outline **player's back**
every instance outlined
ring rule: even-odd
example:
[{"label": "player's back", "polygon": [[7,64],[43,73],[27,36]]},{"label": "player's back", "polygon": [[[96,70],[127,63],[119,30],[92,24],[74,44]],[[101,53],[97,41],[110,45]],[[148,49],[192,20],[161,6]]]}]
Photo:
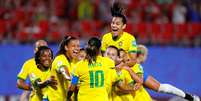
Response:
[{"label": "player's back", "polygon": [[[151,98],[149,94],[143,86],[133,94],[134,96],[134,101],[151,101]],[[140,64],[136,64],[131,68],[136,74],[141,75],[143,75],[144,71],[143,72],[143,68]]]},{"label": "player's back", "polygon": [[74,72],[74,75],[78,76],[80,81],[79,89],[78,98],[79,101],[88,101],[86,100],[95,101],[108,101],[108,94],[106,88],[106,83],[108,75],[108,71],[110,67],[109,66],[115,65],[110,63],[109,59],[104,57],[98,56],[96,60],[97,61],[90,64],[89,63],[87,60],[80,61],[77,65]]}]

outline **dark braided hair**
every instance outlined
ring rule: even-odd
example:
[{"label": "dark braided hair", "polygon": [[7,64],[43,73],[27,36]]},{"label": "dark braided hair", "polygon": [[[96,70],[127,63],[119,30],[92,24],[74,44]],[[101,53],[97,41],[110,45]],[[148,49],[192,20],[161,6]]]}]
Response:
[{"label": "dark braided hair", "polygon": [[123,25],[124,24],[128,23],[127,22],[126,16],[122,13],[124,13],[124,9],[120,3],[118,2],[114,2],[111,8],[111,13],[113,17],[118,17],[122,18]]},{"label": "dark braided hair", "polygon": [[45,46],[41,46],[37,49],[39,50],[35,53],[34,59],[35,58],[36,65],[40,64],[40,57],[42,53],[46,50],[50,50],[51,52],[51,59],[53,59],[53,52],[49,47]]}]

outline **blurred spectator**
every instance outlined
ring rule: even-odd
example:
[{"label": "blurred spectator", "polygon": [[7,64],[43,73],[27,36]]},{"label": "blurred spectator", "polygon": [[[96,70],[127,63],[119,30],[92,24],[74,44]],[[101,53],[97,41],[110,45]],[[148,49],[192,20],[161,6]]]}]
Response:
[{"label": "blurred spectator", "polygon": [[[108,24],[111,20],[110,8],[114,0],[3,0],[5,1],[0,0],[0,42],[7,43],[11,42],[13,43],[17,42],[22,43],[29,43],[35,40],[43,38],[50,40],[54,43],[59,42],[63,35],[72,35],[79,38],[94,36],[101,36],[100,32],[101,33],[108,32]],[[189,45],[199,46],[200,42],[201,16],[201,2],[198,0],[123,0],[119,0],[123,5],[125,9],[125,13],[128,18],[127,31],[134,34],[139,42],[152,45],[157,44],[163,44],[172,45],[172,39],[176,45],[190,46]]]},{"label": "blurred spectator", "polygon": [[94,16],[94,7],[91,1],[90,3],[90,0],[80,0],[78,6],[78,17],[80,20],[85,19],[92,19]]},{"label": "blurred spectator", "polygon": [[186,21],[186,17],[187,9],[184,5],[183,6],[181,2],[177,1],[175,6],[173,10],[173,23],[176,24],[184,24]]},{"label": "blurred spectator", "polygon": [[187,5],[188,9],[187,16],[190,22],[200,22],[201,21],[200,17],[201,19],[199,12],[198,11],[199,5],[195,4],[197,3],[191,3],[193,4],[189,4]]}]

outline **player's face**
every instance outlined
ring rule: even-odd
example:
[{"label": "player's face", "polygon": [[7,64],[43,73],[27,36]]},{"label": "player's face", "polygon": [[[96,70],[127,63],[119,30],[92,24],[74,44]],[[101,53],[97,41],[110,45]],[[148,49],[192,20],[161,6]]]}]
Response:
[{"label": "player's face", "polygon": [[83,50],[79,52],[79,58],[78,56],[79,59],[77,60],[81,60],[85,59],[86,55],[86,52]]},{"label": "player's face", "polygon": [[48,68],[51,66],[52,60],[52,54],[50,50],[44,50],[40,56],[40,62],[43,67]]},{"label": "player's face", "polygon": [[[131,58],[129,54],[125,54],[123,58],[124,63],[128,65],[130,67],[134,66],[133,65],[134,59],[131,59]],[[135,62],[136,62],[136,61],[135,60]]]},{"label": "player's face", "polygon": [[121,17],[113,17],[112,20],[111,24],[111,28],[113,35],[113,36],[117,36],[121,33],[122,33],[126,26],[126,24],[123,24],[122,19]]},{"label": "player's face", "polygon": [[105,56],[110,58],[111,59],[116,62],[118,57],[118,54],[116,49],[112,48],[107,48],[106,53],[105,51]]},{"label": "player's face", "polygon": [[79,40],[71,40],[67,46],[66,50],[67,50],[68,55],[72,58],[77,58],[79,54],[80,49],[80,45]]},{"label": "player's face", "polygon": [[126,55],[125,51],[119,51],[119,57],[122,61],[125,55]]}]

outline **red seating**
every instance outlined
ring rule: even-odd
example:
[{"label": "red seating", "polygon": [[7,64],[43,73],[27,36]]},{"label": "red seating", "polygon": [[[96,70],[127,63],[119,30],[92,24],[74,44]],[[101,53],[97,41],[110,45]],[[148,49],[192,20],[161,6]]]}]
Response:
[{"label": "red seating", "polygon": [[62,36],[61,33],[54,31],[56,32],[51,32],[49,36],[50,41],[54,42],[58,42],[62,40]]},{"label": "red seating", "polygon": [[23,31],[20,32],[19,31],[16,35],[16,39],[21,43],[28,42],[30,38],[29,34],[31,34]]},{"label": "red seating", "polygon": [[127,22],[125,31],[129,33],[132,33],[133,31],[133,27],[132,23],[128,23]]},{"label": "red seating", "polygon": [[135,27],[133,31],[135,32],[133,33],[137,35],[135,36],[139,36],[137,37],[143,39],[147,37],[147,28],[146,23],[138,23],[140,24],[135,24],[134,27]]},{"label": "red seating", "polygon": [[201,34],[201,24],[199,23],[189,23],[188,26],[188,31],[189,29],[188,33],[189,31],[188,37],[193,38],[200,34]]}]

